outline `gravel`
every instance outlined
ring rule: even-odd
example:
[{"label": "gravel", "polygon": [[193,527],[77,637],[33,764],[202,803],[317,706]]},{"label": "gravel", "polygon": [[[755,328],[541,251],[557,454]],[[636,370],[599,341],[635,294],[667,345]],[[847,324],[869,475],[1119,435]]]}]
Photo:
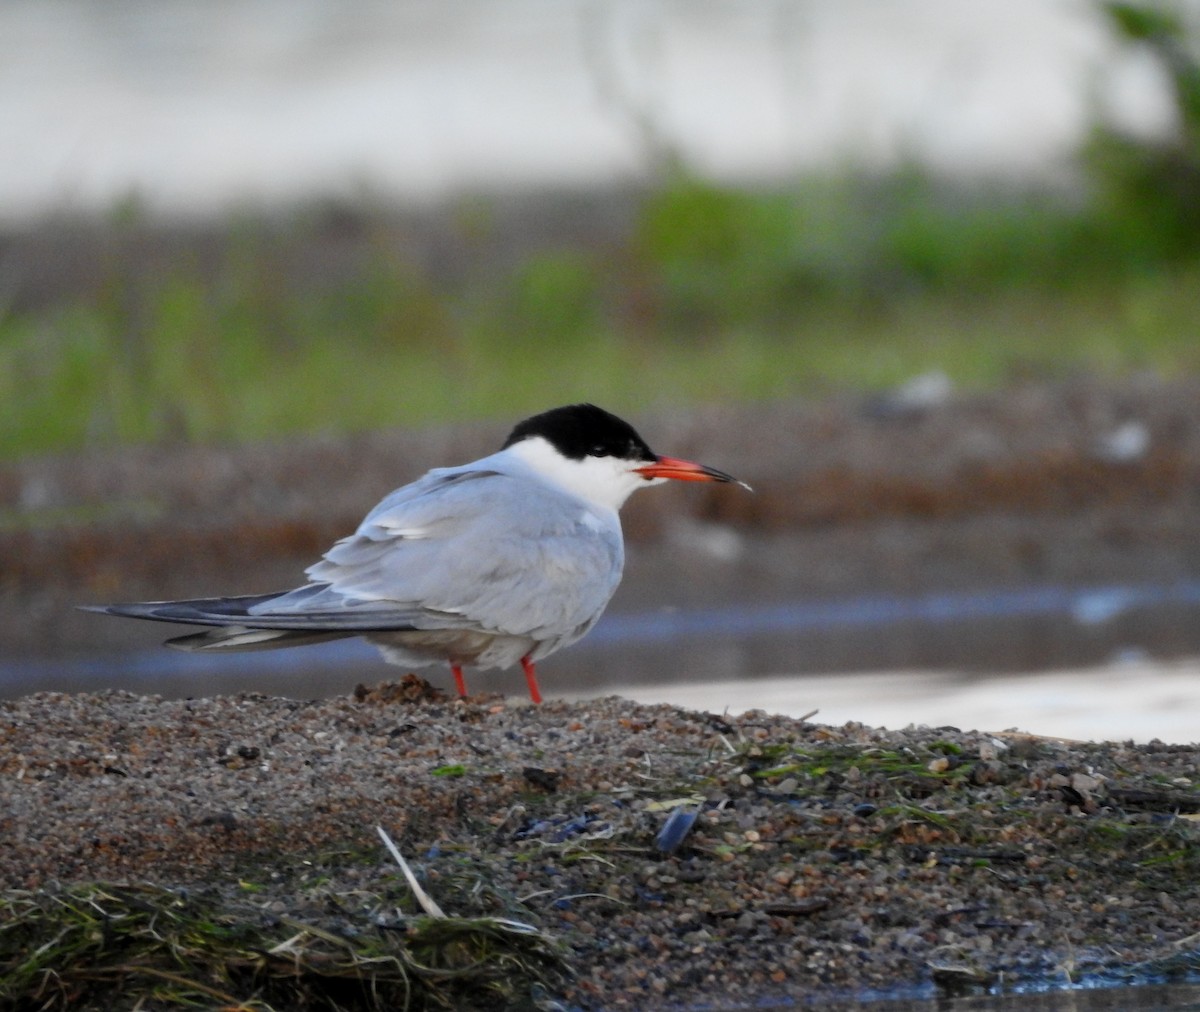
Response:
[{"label": "gravel", "polygon": [[[394,886],[398,870],[375,834],[381,825],[411,863],[425,888],[449,914],[514,916],[562,940],[575,976],[561,1000],[587,1009],[702,1004],[728,994],[741,1003],[903,989],[933,981],[948,990],[1092,976],[1158,979],[1195,966],[1200,890],[1200,746],[1096,744],[921,727],[889,732],[856,724],[833,728],[757,712],[721,716],[608,698],[535,707],[489,695],[454,701],[411,676],[340,698],[304,702],[255,694],[173,701],[119,692],[32,695],[0,703],[0,879],[5,890],[39,890],[82,881],[139,882],[252,896],[264,909],[355,920],[355,895]],[[669,821],[667,850],[655,844]]]}]

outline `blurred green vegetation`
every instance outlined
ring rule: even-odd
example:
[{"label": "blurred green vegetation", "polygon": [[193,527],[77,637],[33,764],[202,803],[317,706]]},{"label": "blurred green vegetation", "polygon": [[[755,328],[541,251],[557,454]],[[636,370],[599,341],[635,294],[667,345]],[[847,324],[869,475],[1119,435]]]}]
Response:
[{"label": "blurred green vegetation", "polygon": [[1112,3],[1105,8],[1116,33],[1155,56],[1171,83],[1178,116],[1176,136],[1149,143],[1098,127],[1080,157],[1082,183],[1070,193],[949,185],[913,169],[880,179],[851,175],[801,179],[767,192],[720,187],[679,169],[640,194],[596,195],[587,216],[603,226],[539,230],[539,215],[563,217],[556,202],[528,202],[515,218],[477,197],[418,227],[367,207],[299,211],[287,221],[242,218],[208,232],[157,226],[125,207],[91,237],[46,292],[17,292],[0,306],[0,456],[133,441],[248,439],[490,416],[509,419],[573,399],[591,399],[619,411],[696,400],[740,401],[891,384],[936,367],[965,387],[1078,370],[1115,373],[1144,367],[1170,374],[1200,370],[1200,70],[1182,25],[1163,9]]}]

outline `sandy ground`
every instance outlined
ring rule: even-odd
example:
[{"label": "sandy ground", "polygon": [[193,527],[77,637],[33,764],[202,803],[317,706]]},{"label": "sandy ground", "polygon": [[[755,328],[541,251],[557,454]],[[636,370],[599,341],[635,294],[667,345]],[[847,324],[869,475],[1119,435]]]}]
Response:
[{"label": "sandy ground", "polygon": [[[458,916],[508,915],[550,933],[565,945],[573,975],[558,997],[583,1008],[705,1007],[715,993],[740,1004],[942,984],[979,989],[1050,980],[1162,980],[1187,971],[1197,948],[1200,748],[1178,746],[1090,745],[941,728],[886,732],[855,723],[825,727],[754,711],[736,718],[617,699],[513,705],[496,696],[454,703],[414,682],[309,703],[254,695],[174,702],[122,693],[32,696],[0,704],[0,878],[9,890],[38,890],[81,881],[146,881],[212,896],[259,919],[276,910],[325,931],[369,931],[378,910],[359,906],[380,893],[412,908],[373,827],[384,826],[442,907]],[[686,815],[677,841],[663,841],[673,814]]]}]

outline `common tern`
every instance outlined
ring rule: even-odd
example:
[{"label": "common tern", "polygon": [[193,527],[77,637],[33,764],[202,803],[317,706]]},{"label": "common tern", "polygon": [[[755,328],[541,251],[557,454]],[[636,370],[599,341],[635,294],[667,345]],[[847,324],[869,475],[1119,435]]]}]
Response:
[{"label": "common tern", "polygon": [[354,534],[339,541],[306,571],[307,584],[282,593],[213,598],[84,606],[88,611],[214,628],[166,641],[169,646],[190,651],[216,652],[278,648],[358,635],[378,646],[387,661],[407,668],[448,662],[460,697],[467,694],[462,668],[493,669],[522,664],[533,703],[542,702],[534,663],[583,637],[597,622],[619,583],[625,557],[618,510],[635,490],[669,480],[721,482],[750,486],[715,468],[656,454],[629,423],[589,403],[555,408],[518,423],[498,452],[464,465],[435,469],[389,494],[369,512]]}]

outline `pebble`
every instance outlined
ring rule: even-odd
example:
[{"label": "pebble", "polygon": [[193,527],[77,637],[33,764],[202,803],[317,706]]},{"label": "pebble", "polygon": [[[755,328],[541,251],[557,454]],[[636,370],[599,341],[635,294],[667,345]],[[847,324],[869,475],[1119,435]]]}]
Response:
[{"label": "pebble", "polygon": [[[395,887],[395,864],[377,848],[376,824],[396,839],[432,896],[450,914],[494,914],[499,907],[556,935],[569,949],[580,976],[563,1002],[583,1008],[644,1007],[647,992],[694,1004],[733,990],[746,1002],[898,986],[922,980],[936,945],[957,945],[981,970],[1036,974],[1069,956],[1082,966],[1155,957],[1192,928],[1180,914],[1200,906],[1200,887],[1181,862],[1161,861],[1164,834],[1188,832],[1108,803],[1110,786],[1187,791],[1199,776],[1200,749],[1024,742],[1018,748],[970,731],[826,727],[761,713],[723,718],[719,730],[705,715],[611,698],[534,708],[488,697],[463,704],[416,694],[364,691],[355,697],[307,702],[248,695],[176,702],[116,692],[81,695],[46,693],[0,703],[0,878],[9,890],[82,880],[153,881],[175,888],[253,890],[266,911],[292,918],[299,903]],[[755,778],[746,770],[785,765],[788,749],[829,753],[824,773]],[[659,830],[690,815],[691,824],[675,848],[655,850]],[[884,754],[900,756],[913,773],[898,777]],[[946,777],[956,760],[970,764],[969,775]],[[941,740],[961,749],[953,758],[932,746]]]}]

